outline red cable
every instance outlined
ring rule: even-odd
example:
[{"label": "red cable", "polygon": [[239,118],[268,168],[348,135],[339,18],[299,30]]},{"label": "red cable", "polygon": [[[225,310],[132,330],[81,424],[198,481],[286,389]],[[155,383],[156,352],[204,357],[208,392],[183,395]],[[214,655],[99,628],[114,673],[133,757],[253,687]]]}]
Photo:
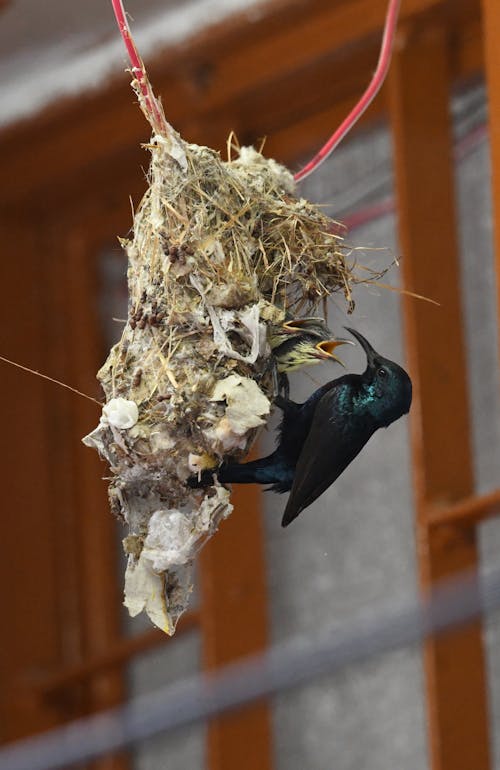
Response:
[{"label": "red cable", "polygon": [[382,43],[376,70],[370,84],[357,104],[318,153],[299,171],[293,176],[297,182],[305,178],[320,166],[329,156],[356,123],[373,100],[384,82],[389,66],[400,4],[400,0],[390,0],[386,16]]},{"label": "red cable", "polygon": [[[298,172],[294,176],[295,181],[300,181],[308,176],[324,162],[356,123],[376,96],[385,79],[389,67],[399,8],[400,0],[389,0],[388,8],[385,21],[383,39],[376,70],[370,84],[357,104],[318,153]],[[124,9],[122,0],[111,0],[112,5],[119,29],[130,59],[133,74],[137,80],[154,128],[161,130],[166,130],[166,122],[161,108],[153,93],[147,77],[144,65],[140,57],[132,37]]]},{"label": "red cable", "polygon": [[161,108],[157,100],[152,91],[143,63],[135,45],[128,23],[123,5],[122,0],[111,0],[113,9],[120,33],[126,47],[132,67],[132,72],[138,83],[141,92],[143,96],[148,113],[150,117],[150,121],[154,129],[164,131],[167,127],[166,121]]}]

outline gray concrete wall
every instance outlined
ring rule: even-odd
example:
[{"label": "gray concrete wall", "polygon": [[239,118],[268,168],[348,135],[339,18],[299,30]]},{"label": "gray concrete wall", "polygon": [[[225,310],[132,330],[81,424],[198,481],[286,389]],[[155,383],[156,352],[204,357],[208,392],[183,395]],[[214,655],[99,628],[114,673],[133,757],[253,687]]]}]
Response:
[{"label": "gray concrete wall", "polygon": [[[460,221],[462,272],[462,285],[467,343],[471,416],[477,490],[482,494],[499,487],[500,429],[498,351],[498,321],[495,290],[496,284],[492,238],[492,213],[490,189],[490,162],[488,141],[484,142],[457,165],[457,184]],[[485,623],[494,764],[496,770],[500,769],[500,613],[494,613]],[[500,520],[494,519],[478,527],[482,568],[484,572],[500,563]]]},{"label": "gray concrete wall", "polygon": [[[200,650],[198,633],[191,632],[168,641],[166,645],[140,657],[129,667],[129,689],[130,697],[136,697],[174,683],[178,680],[195,673],[199,669]],[[160,736],[144,741],[136,747],[133,753],[133,770],[202,770],[205,766],[205,726],[197,725],[169,735]]]},{"label": "gray concrete wall", "polygon": [[[267,548],[270,586],[272,637],[276,642],[298,631],[314,634],[320,629],[333,623],[341,626],[361,610],[403,596],[416,595],[415,566],[407,419],[403,419],[388,429],[377,433],[359,456],[333,486],[285,531],[279,525],[285,498],[265,496]],[[369,769],[374,770],[416,770],[426,766],[426,757],[420,652],[406,650],[331,679],[327,679],[277,699],[274,717],[276,740],[276,765],[279,770],[323,770],[329,766],[339,770]],[[391,179],[387,172],[390,150],[387,132],[380,130],[347,145],[304,185],[303,195],[319,202],[332,202],[332,211],[344,207],[346,188],[362,186],[364,176],[385,176],[384,193],[390,192]],[[399,295],[386,290],[359,286],[355,293],[356,311],[347,319],[341,296],[330,302],[329,321],[334,331],[340,334],[345,322],[364,333],[382,354],[404,364]],[[354,247],[364,246],[358,260],[378,268],[389,263],[397,253],[393,216],[388,216],[358,230],[347,238]],[[292,397],[302,401],[318,384],[341,374],[334,366],[313,367],[292,381]],[[363,371],[366,361],[360,347],[341,351],[349,371]],[[398,270],[394,268],[383,280],[396,286],[399,280]],[[386,251],[370,251],[386,246]]]}]

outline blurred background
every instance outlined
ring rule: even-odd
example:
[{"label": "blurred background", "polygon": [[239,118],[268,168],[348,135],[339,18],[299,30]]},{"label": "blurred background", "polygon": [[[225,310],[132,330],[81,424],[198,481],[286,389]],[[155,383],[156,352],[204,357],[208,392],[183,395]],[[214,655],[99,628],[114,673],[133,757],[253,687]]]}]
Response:
[{"label": "blurred background", "polygon": [[[122,526],[109,512],[104,478],[108,469],[79,441],[99,420],[97,405],[0,362],[3,438],[0,454],[4,500],[0,592],[3,631],[0,646],[0,737],[4,744],[104,709],[198,671],[212,669],[302,632],[314,637],[324,626],[345,623],[367,608],[413,596],[466,569],[486,570],[500,558],[498,351],[494,218],[500,214],[500,7],[496,0],[403,0],[390,77],[363,120],[327,163],[299,186],[299,192],[348,225],[347,241],[359,262],[378,269],[399,258],[384,280],[394,291],[373,285],[356,288],[354,314],[348,318],[342,296],[331,298],[328,322],[337,334],[345,323],[356,327],[384,355],[408,366],[416,391],[411,416],[378,433],[338,481],[286,531],[279,526],[284,499],[244,486],[235,492],[235,511],[200,557],[192,603],[173,639],[122,611]],[[126,235],[146,184],[148,127],[129,88],[125,57],[109,1],[0,0],[0,200],[1,258],[0,354],[100,397],[94,376],[126,317],[126,262],[116,237]],[[500,618],[495,615],[416,648],[395,653],[275,699],[92,763],[94,770],[326,770],[422,770],[500,770]],[[167,117],[186,139],[224,150],[231,129],[243,145],[266,141],[264,152],[296,170],[314,154],[360,96],[377,63],[386,0],[128,0],[135,38]],[[299,401],[340,372],[327,364],[291,377],[291,397]],[[359,347],[341,351],[350,371],[362,371],[366,362]],[[272,425],[259,442],[262,453],[274,445]],[[399,288],[435,299],[439,307],[398,292]]]}]

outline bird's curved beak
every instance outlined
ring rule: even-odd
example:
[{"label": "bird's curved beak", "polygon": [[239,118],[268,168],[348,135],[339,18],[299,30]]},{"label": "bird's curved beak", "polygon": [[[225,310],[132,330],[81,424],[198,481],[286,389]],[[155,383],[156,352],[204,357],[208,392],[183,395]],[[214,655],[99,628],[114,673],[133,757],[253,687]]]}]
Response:
[{"label": "bird's curved beak", "polygon": [[335,355],[334,350],[338,347],[345,344],[354,344],[349,340],[334,339],[330,340],[324,340],[315,345],[316,356],[321,360],[332,360],[338,363],[342,366],[345,367],[344,363]]},{"label": "bird's curved beak", "polygon": [[374,349],[364,336],[355,330],[348,327],[344,327],[347,331],[355,337],[365,351],[367,358],[368,365],[370,366],[378,355]]}]

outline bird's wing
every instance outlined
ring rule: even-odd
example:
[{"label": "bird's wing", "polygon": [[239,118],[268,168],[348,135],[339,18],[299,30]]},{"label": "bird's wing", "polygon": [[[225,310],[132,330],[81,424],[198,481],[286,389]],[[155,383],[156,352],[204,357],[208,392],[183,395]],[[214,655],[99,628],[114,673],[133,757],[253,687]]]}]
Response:
[{"label": "bird's wing", "polygon": [[328,392],[320,401],[315,411],[310,430],[302,449],[296,466],[292,488],[282,520],[282,526],[287,526],[308,506],[324,492],[338,477],[360,451],[370,436],[372,432],[344,414],[336,407],[341,394],[337,388]]}]

